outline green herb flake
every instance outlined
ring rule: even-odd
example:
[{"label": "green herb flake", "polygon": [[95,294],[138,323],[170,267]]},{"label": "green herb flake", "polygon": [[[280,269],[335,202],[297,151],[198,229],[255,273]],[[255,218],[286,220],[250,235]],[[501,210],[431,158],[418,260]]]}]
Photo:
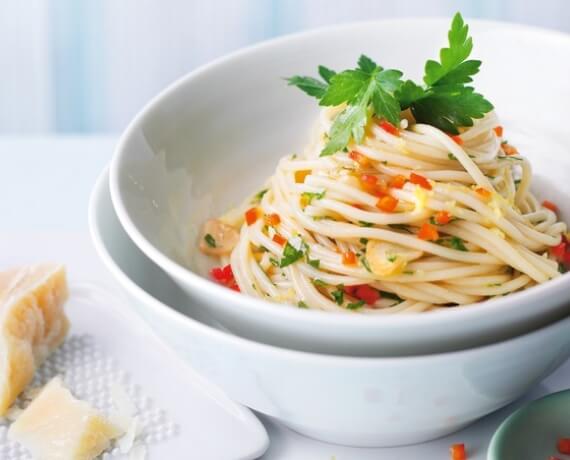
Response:
[{"label": "green herb flake", "polygon": [[268,189],[263,189],[258,192],[258,193],[254,195],[253,199],[251,200],[251,204],[259,204],[261,201],[263,197],[268,191]]},{"label": "green herb flake", "polygon": [[394,263],[398,258],[398,256],[396,255],[389,255],[387,258],[387,259],[390,263]]},{"label": "green herb flake", "polygon": [[371,227],[375,224],[369,222],[361,221],[358,222],[360,226],[365,227]]},{"label": "green herb flake", "polygon": [[272,265],[276,267],[280,267],[280,262],[276,259],[272,257],[270,257],[269,260]]},{"label": "green herb flake", "polygon": [[350,310],[356,310],[361,308],[365,303],[365,301],[361,300],[359,300],[359,301],[347,304],[346,308]]},{"label": "green herb flake", "polygon": [[283,252],[283,256],[280,263],[280,267],[283,268],[288,266],[296,262],[302,258],[305,252],[301,249],[297,249],[293,246],[288,241],[285,247]]},{"label": "green herb flake", "polygon": [[468,250],[464,244],[464,242],[461,238],[454,236],[452,236],[450,240],[450,244],[453,249],[467,252]]},{"label": "green herb flake", "polygon": [[456,156],[454,154],[450,153],[448,153],[448,158],[451,160],[457,160]]},{"label": "green herb flake", "polygon": [[327,287],[327,283],[319,279],[314,279],[313,282],[314,286],[319,287]]},{"label": "green herb flake", "polygon": [[399,297],[399,296],[393,293],[386,291],[379,291],[382,299],[383,298],[393,300],[394,300],[400,303],[401,302],[404,300]]},{"label": "green herb flake", "polygon": [[311,259],[307,257],[307,262],[308,264],[316,269],[319,269],[320,267],[320,260],[318,259]]},{"label": "green herb flake", "polygon": [[216,248],[216,241],[214,237],[210,234],[209,233],[204,236],[204,239],[208,246],[212,248]]},{"label": "green herb flake", "polygon": [[325,194],[326,194],[326,190],[321,191],[323,192],[303,192],[300,197],[304,198],[307,202],[307,204],[311,204],[314,198],[318,200],[324,198]]},{"label": "green herb flake", "polygon": [[344,301],[344,287],[342,284],[337,286],[337,289],[331,292],[331,295],[335,301],[338,305],[342,305]]},{"label": "green herb flake", "polygon": [[372,273],[369,263],[365,255],[363,255],[360,257],[360,261],[362,265],[368,272]]},{"label": "green herb flake", "polygon": [[297,305],[300,308],[308,309],[309,308],[307,304],[303,301],[299,301]]},{"label": "green herb flake", "polygon": [[360,238],[359,241],[361,244],[366,245],[367,245],[368,241],[368,239],[366,238]]}]

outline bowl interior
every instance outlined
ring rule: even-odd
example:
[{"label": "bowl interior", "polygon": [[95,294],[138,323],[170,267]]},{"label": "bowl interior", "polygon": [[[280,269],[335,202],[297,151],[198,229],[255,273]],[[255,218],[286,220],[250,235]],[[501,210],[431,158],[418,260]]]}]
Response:
[{"label": "bowl interior", "polygon": [[[300,151],[317,116],[318,108],[315,101],[285,84],[283,77],[295,74],[314,74],[318,63],[337,69],[353,66],[360,53],[368,54],[386,67],[401,68],[408,77],[419,78],[426,59],[435,57],[446,40],[448,20],[415,20],[411,19],[357,24],[321,30],[284,38],[242,51],[207,66],[180,80],[152,101],[130,126],[123,137],[114,160],[111,175],[115,203],[132,226],[152,247],[184,267],[203,275],[212,263],[196,249],[198,230],[206,219],[220,214],[261,188],[281,156]],[[470,21],[476,57],[483,60],[481,73],[476,77],[476,88],[493,101],[509,138],[532,162],[539,197],[551,199],[560,205],[566,218],[570,218],[570,182],[566,179],[570,166],[570,135],[564,128],[565,104],[552,101],[570,101],[570,88],[564,76],[570,75],[570,36],[520,26],[488,22]],[[547,86],[542,82],[545,71],[550,75]]]}]

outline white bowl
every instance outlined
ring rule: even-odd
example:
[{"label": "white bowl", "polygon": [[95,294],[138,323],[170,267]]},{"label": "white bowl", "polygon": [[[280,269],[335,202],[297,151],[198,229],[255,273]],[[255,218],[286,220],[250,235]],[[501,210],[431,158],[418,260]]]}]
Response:
[{"label": "white bowl", "polygon": [[446,435],[503,406],[517,398],[564,362],[570,354],[570,317],[513,339],[469,350],[416,357],[384,358],[358,358],[299,352],[258,343],[223,332],[215,325],[198,305],[189,305],[183,292],[133,244],[121,226],[113,209],[108,192],[108,178],[106,174],[98,182],[90,204],[90,227],[95,246],[103,261],[128,294],[132,307],[146,319],[155,331],[196,369],[222,388],[233,399],[260,412],[273,416],[293,429],[312,437],[335,443],[359,446],[388,446],[415,443]]},{"label": "white bowl", "polygon": [[[570,311],[570,277],[566,275],[544,285],[471,307],[444,310],[422,315],[396,315],[389,317],[337,314],[288,308],[237,294],[208,281],[204,261],[197,250],[197,231],[206,219],[220,214],[257,189],[272,172],[280,156],[299,150],[319,110],[314,101],[292,88],[288,88],[281,77],[294,74],[313,74],[319,62],[338,69],[353,65],[359,53],[367,53],[388,66],[405,69],[407,75],[418,75],[424,60],[435,55],[444,42],[449,20],[389,20],[338,27],[287,37],[244,50],[206,66],[181,79],[153,100],[132,122],[120,140],[111,167],[111,194],[121,223],[136,245],[182,287],[190,299],[210,312],[229,329],[245,337],[268,343],[307,351],[364,356],[384,356],[427,353],[466,348],[508,338],[556,320]],[[570,36],[511,24],[470,21],[477,55],[485,61],[476,86],[494,102],[510,137],[531,159],[541,194],[570,208],[570,155],[570,138],[564,123],[570,91],[566,76],[570,75]],[[548,75],[548,84],[544,84],[544,68]]]}]

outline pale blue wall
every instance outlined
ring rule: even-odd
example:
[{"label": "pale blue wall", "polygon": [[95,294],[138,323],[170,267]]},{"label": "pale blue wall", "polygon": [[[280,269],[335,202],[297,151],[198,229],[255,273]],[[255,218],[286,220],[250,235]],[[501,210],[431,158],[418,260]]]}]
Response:
[{"label": "pale blue wall", "polygon": [[0,61],[2,65],[0,80],[0,133],[77,133],[120,131],[132,116],[149,98],[174,79],[203,63],[245,45],[286,33],[337,23],[384,17],[452,15],[458,9],[467,17],[499,19],[570,31],[570,1],[563,0],[225,0],[4,0],[0,5]]}]

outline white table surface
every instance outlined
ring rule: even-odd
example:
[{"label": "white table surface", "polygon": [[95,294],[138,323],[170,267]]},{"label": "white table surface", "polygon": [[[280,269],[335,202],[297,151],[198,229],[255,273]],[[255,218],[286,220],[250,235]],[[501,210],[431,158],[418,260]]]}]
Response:
[{"label": "white table surface", "polygon": [[[87,204],[91,189],[99,174],[110,160],[116,139],[111,137],[0,138],[0,269],[11,265],[51,260],[67,263],[70,280],[98,281],[119,289],[98,259],[91,244],[87,229]],[[330,460],[333,456],[338,460],[444,460],[448,458],[448,446],[455,442],[466,442],[469,452],[469,460],[485,460],[488,441],[502,420],[525,401],[537,398],[549,393],[570,387],[570,360],[519,401],[485,418],[464,430],[447,437],[421,445],[390,449],[359,449],[325,444],[301,436],[265,417],[260,417],[269,432],[271,444],[263,459],[278,460]],[[13,247],[14,243],[22,247],[14,256],[6,257],[2,247]]]}]

